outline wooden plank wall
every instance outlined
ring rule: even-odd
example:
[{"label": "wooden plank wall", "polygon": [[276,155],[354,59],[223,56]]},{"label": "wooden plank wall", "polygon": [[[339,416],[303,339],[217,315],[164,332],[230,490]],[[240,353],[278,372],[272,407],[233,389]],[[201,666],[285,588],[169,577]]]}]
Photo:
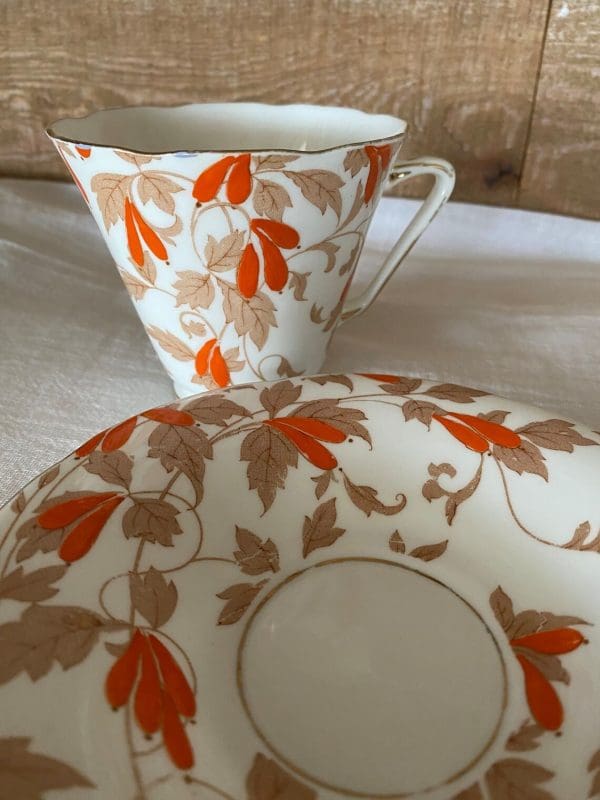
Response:
[{"label": "wooden plank wall", "polygon": [[[45,124],[62,115],[83,114],[96,107],[127,104],[222,100],[297,101],[342,104],[402,115],[412,126],[405,152],[407,156],[429,153],[443,156],[454,162],[459,177],[454,199],[524,207],[600,218],[600,0],[126,0],[0,0],[0,102],[0,175],[65,178],[63,167],[41,131]],[[424,187],[411,186],[413,195]]]}]

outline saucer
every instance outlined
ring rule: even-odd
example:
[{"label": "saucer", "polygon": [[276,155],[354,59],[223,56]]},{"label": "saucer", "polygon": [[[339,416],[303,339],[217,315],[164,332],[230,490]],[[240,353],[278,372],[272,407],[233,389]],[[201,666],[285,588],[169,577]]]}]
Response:
[{"label": "saucer", "polygon": [[55,790],[60,797],[153,800],[330,800],[349,797],[447,800],[584,798],[600,791],[600,568],[600,435],[547,412],[457,385],[387,374],[320,376],[238,387],[146,411],[102,432],[26,487],[0,513],[0,798],[28,800]]}]

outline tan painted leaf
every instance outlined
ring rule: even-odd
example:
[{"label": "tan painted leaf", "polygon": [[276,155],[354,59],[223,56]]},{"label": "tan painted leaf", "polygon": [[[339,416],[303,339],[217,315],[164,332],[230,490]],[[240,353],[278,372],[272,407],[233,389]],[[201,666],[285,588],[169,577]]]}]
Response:
[{"label": "tan painted leaf", "polygon": [[478,784],[473,784],[473,785],[453,796],[452,800],[484,800],[484,797]]},{"label": "tan painted leaf", "polygon": [[438,464],[430,463],[428,467],[428,471],[431,476],[435,478],[439,477],[442,475],[447,475],[450,477],[456,477],[456,470],[450,463],[445,462]]},{"label": "tan painted leaf", "polygon": [[274,312],[275,307],[271,300],[263,292],[258,292],[252,297],[248,299],[242,296],[235,286],[220,280],[220,285],[223,291],[223,309],[227,323],[233,322],[238,335],[243,336],[247,333],[260,351],[265,344],[271,327],[278,327]]},{"label": "tan painted leaf", "polygon": [[442,409],[436,405],[427,401],[415,400],[409,400],[402,404],[402,409],[405,420],[408,421],[415,419],[423,424],[429,429],[432,421],[434,414],[444,413]]},{"label": "tan painted leaf", "polygon": [[366,419],[366,415],[360,410],[341,405],[338,398],[331,398],[312,401],[303,404],[294,411],[294,416],[310,417],[321,420],[338,429],[348,436],[356,436],[364,440],[370,445],[372,444],[369,432],[360,422]]},{"label": "tan painted leaf", "polygon": [[127,454],[119,450],[106,453],[99,451],[95,451],[90,454],[84,466],[89,473],[98,475],[103,481],[113,484],[117,484],[127,489],[131,484],[133,461]]},{"label": "tan painted leaf", "polygon": [[422,496],[430,502],[447,495],[447,492],[441,487],[436,479],[431,479],[426,481],[422,488]]},{"label": "tan painted leaf", "polygon": [[280,381],[264,389],[261,393],[259,397],[261,404],[268,413],[271,418],[275,417],[282,410],[298,400],[302,392],[302,385],[295,385],[289,380]]},{"label": "tan painted leaf", "polygon": [[40,602],[55,596],[59,590],[50,584],[60,581],[67,569],[66,565],[58,565],[40,568],[25,574],[22,565],[0,579],[0,598],[6,598],[23,602]]},{"label": "tan painted leaf", "polygon": [[148,570],[143,576],[137,573],[130,573],[129,580],[131,600],[134,607],[148,622],[152,628],[156,629],[162,626],[170,619],[176,608],[178,599],[177,589],[173,581],[167,581],[162,574],[153,567]]},{"label": "tan painted leaf", "polygon": [[482,391],[450,383],[435,385],[424,392],[424,393],[437,399],[451,401],[457,403],[470,403],[474,401],[474,398],[486,396],[489,393]]},{"label": "tan painted leaf", "polygon": [[125,201],[129,194],[134,176],[111,173],[100,173],[93,176],[90,185],[92,190],[96,195],[99,208],[107,231],[120,220],[124,218]]},{"label": "tan painted leaf", "polygon": [[364,210],[364,201],[363,184],[360,180],[356,187],[356,189],[353,203],[346,217],[338,227],[339,230],[343,230],[353,221],[360,211]]},{"label": "tan painted leaf", "polygon": [[355,264],[363,242],[359,239],[355,245],[352,249],[346,261],[340,266],[338,274],[342,276],[351,271]]},{"label": "tan painted leaf", "polygon": [[328,319],[326,324],[323,329],[324,332],[328,332],[334,328],[343,309],[345,304],[345,300],[342,296],[339,301],[331,311]]},{"label": "tan painted leaf", "polygon": [[510,757],[499,761],[492,765],[485,775],[485,781],[491,800],[554,800],[553,795],[537,785],[552,779],[554,773],[534,763],[522,759]]},{"label": "tan painted leaf", "polygon": [[334,474],[332,470],[325,470],[320,476],[316,477],[312,477],[311,479],[315,484],[315,495],[319,500],[327,490],[329,486]]},{"label": "tan painted leaf", "polygon": [[0,626],[0,684],[8,682],[21,672],[26,672],[34,682],[47,674],[56,660],[65,670],[85,660],[98,640],[100,632],[105,622],[99,615],[86,609],[75,606],[45,606],[34,603],[25,610],[18,621],[8,622]]},{"label": "tan painted leaf", "polygon": [[332,498],[318,506],[311,518],[305,515],[302,534],[303,544],[303,557],[305,558],[312,552],[317,549],[327,547],[331,545],[341,536],[346,532],[344,528],[335,527],[335,523],[337,518],[336,503],[336,498]]},{"label": "tan painted leaf", "polygon": [[270,508],[275,498],[277,489],[284,488],[289,466],[296,467],[298,462],[298,450],[278,431],[266,425],[261,426],[247,434],[241,445],[240,460],[248,462],[247,473],[250,490],[256,490],[262,502],[264,511]]},{"label": "tan painted leaf", "polygon": [[145,164],[151,162],[155,156],[141,154],[137,153],[132,153],[124,151],[115,150],[115,154],[123,160],[136,166],[140,167]]},{"label": "tan painted leaf", "polygon": [[592,784],[589,791],[588,798],[594,798],[600,796],[600,771],[593,777]]},{"label": "tan painted leaf", "polygon": [[352,503],[369,517],[374,512],[382,515],[389,516],[399,513],[406,506],[406,496],[400,493],[396,496],[396,500],[401,499],[396,504],[386,505],[377,497],[377,489],[366,485],[357,485],[352,482],[344,472],[343,478],[345,488]]},{"label": "tan painted leaf", "polygon": [[194,361],[195,357],[195,353],[183,342],[174,335],[154,326],[150,325],[145,327],[148,335],[158,343],[160,347],[179,361]]},{"label": "tan painted leaf", "polygon": [[332,375],[323,375],[309,378],[310,382],[316,383],[318,385],[323,386],[332,383],[342,385],[352,391],[354,387],[351,379],[349,376],[341,374],[336,374]]},{"label": "tan painted leaf", "polygon": [[401,535],[397,529],[390,535],[388,542],[390,549],[394,552],[402,554],[405,553],[406,547],[403,539]]},{"label": "tan painted leaf", "polygon": [[293,207],[289,194],[285,188],[279,184],[269,180],[255,178],[255,187],[252,199],[255,212],[259,217],[266,217],[281,222],[286,208]]},{"label": "tan painted leaf", "polygon": [[255,168],[254,172],[275,171],[281,170],[290,163],[295,161],[300,157],[293,155],[274,154],[267,156],[255,156]]},{"label": "tan painted leaf", "polygon": [[499,585],[490,596],[490,606],[498,622],[507,635],[511,630],[515,619],[512,601]]},{"label": "tan painted leaf", "polygon": [[544,729],[539,725],[525,720],[517,731],[510,735],[506,744],[506,749],[510,751],[530,751],[535,749],[540,746],[539,738],[544,734]]},{"label": "tan painted leaf", "polygon": [[263,541],[247,529],[236,526],[236,540],[239,549],[234,552],[234,557],[242,572],[249,575],[258,575],[270,571],[274,573],[279,571],[279,556],[277,547],[270,538]]},{"label": "tan painted leaf", "polygon": [[556,615],[548,611],[540,612],[542,620],[540,629],[545,631],[554,630],[574,625],[588,625],[589,623],[585,620],[576,616],[566,615]]},{"label": "tan painted leaf", "polygon": [[413,549],[408,555],[427,562],[437,559],[447,550],[448,539],[435,544],[419,546]]},{"label": "tan painted leaf", "polygon": [[130,642],[120,644],[116,643],[109,642],[105,642],[104,646],[108,653],[116,658],[120,658],[124,654],[128,648]]},{"label": "tan painted leaf", "polygon": [[311,273],[309,272],[302,273],[293,271],[290,271],[289,286],[293,291],[293,296],[296,301],[306,301],[305,293],[307,288],[307,280]]},{"label": "tan painted leaf", "polygon": [[213,272],[226,272],[236,268],[239,264],[244,246],[245,236],[243,231],[239,230],[235,230],[219,240],[215,239],[212,235],[208,236],[204,252],[206,263],[206,267]]},{"label": "tan painted leaf", "polygon": [[234,347],[223,351],[222,355],[227,365],[229,372],[233,372],[242,371],[247,363],[244,360],[239,358],[240,354],[240,347]]},{"label": "tan painted leaf", "polygon": [[309,248],[311,250],[317,250],[325,253],[327,261],[326,260],[325,274],[331,271],[335,268],[336,262],[336,254],[340,248],[337,244],[327,241],[323,241]]},{"label": "tan painted leaf", "polygon": [[279,366],[277,370],[277,374],[282,377],[296,377],[304,373],[302,370],[298,371],[295,370],[288,359],[280,355],[280,362]]},{"label": "tan painted leaf", "polygon": [[38,489],[43,488],[53,482],[58,476],[60,472],[60,466],[56,465],[45,472],[41,475],[38,481]]},{"label": "tan painted leaf", "polygon": [[182,187],[177,184],[172,180],[161,173],[156,171],[146,171],[139,178],[137,184],[138,193],[143,204],[153,201],[157,208],[171,215],[175,212],[175,201],[173,197],[174,194],[182,191]]},{"label": "tan painted leaf", "polygon": [[215,289],[211,274],[203,274],[197,271],[191,270],[181,271],[176,273],[178,280],[174,282],[173,288],[177,290],[176,306],[188,305],[192,308],[196,308],[200,307],[206,309],[211,305],[215,297]]},{"label": "tan painted leaf", "polygon": [[181,408],[188,413],[199,423],[205,425],[212,425],[221,427],[225,427],[228,421],[235,417],[246,418],[251,416],[251,412],[246,408],[236,403],[220,394],[212,394],[193,400],[185,405]]},{"label": "tan painted leaf", "polygon": [[492,454],[503,464],[509,469],[521,475],[524,473],[536,474],[548,481],[548,474],[544,457],[538,447],[527,440],[523,439],[518,448],[505,448],[494,444]]},{"label": "tan painted leaf", "polygon": [[363,147],[347,151],[343,164],[345,170],[350,172],[351,176],[354,177],[360,170],[369,165],[369,160]]},{"label": "tan painted leaf", "polygon": [[144,298],[146,292],[151,286],[141,281],[135,276],[130,273],[123,270],[119,269],[119,273],[127,291],[134,300],[140,300]]},{"label": "tan painted leaf", "polygon": [[485,413],[479,413],[477,416],[482,419],[496,423],[502,425],[509,413],[509,412],[501,410],[495,410]]},{"label": "tan painted leaf", "polygon": [[256,596],[268,581],[264,580],[254,585],[249,583],[237,584],[227,588],[216,596],[227,601],[218,618],[218,625],[228,625],[236,623],[243,615],[249,607]]},{"label": "tan painted leaf", "polygon": [[311,321],[314,323],[319,324],[323,323],[326,319],[322,316],[323,308],[313,304],[311,308],[310,315]]},{"label": "tan painted leaf", "polygon": [[158,499],[147,499],[135,498],[133,504],[126,512],[123,518],[122,527],[126,538],[142,538],[151,543],[158,543],[164,546],[173,546],[172,536],[181,534],[182,530],[177,519],[179,512],[177,508],[167,501]]},{"label": "tan painted leaf", "polygon": [[592,771],[600,768],[600,749],[593,754],[588,764],[588,771]]},{"label": "tan painted leaf", "polygon": [[284,173],[300,190],[304,197],[324,214],[329,206],[334,211],[338,218],[340,217],[342,205],[340,190],[344,183],[336,173],[326,170],[312,169],[299,172],[288,171]]},{"label": "tan painted leaf", "polygon": [[26,501],[25,496],[23,491],[20,491],[15,497],[11,503],[11,510],[18,514],[22,513],[26,506]]},{"label": "tan painted leaf", "polygon": [[253,764],[246,778],[246,788],[247,800],[317,800],[317,795],[315,791],[299,781],[296,777],[287,772],[273,760],[266,757],[259,752],[255,757]]},{"label": "tan painted leaf", "polygon": [[44,800],[47,796],[47,792],[58,790],[68,790],[74,787],[94,788],[94,784],[79,772],[62,761],[29,750],[31,739],[24,737],[0,737],[0,800]]},{"label": "tan painted leaf", "polygon": [[192,338],[194,336],[202,337],[202,338],[206,337],[207,329],[205,324],[197,320],[192,319],[187,321],[181,318],[180,322],[182,329],[188,334],[188,338]]},{"label": "tan painted leaf", "polygon": [[152,458],[159,458],[161,463],[167,472],[177,469],[187,476],[195,491],[197,505],[203,498],[203,482],[205,470],[204,459],[212,459],[213,455],[212,447],[205,432],[199,426],[184,427],[161,424],[152,431],[148,441],[149,447],[148,456]]},{"label": "tan painted leaf", "polygon": [[155,285],[157,274],[156,266],[151,256],[147,250],[144,250],[143,255],[143,262],[141,265],[136,262],[130,257],[127,257],[131,266],[138,272],[140,276],[152,286]]},{"label": "tan painted leaf", "polygon": [[514,652],[523,656],[539,670],[548,681],[562,682],[567,686],[570,682],[570,676],[566,669],[564,669],[559,658],[554,655],[543,653],[539,653],[528,648],[524,648],[517,645],[513,645]]},{"label": "tan painted leaf", "polygon": [[572,453],[575,446],[598,446],[598,442],[592,440],[583,436],[574,429],[574,423],[556,419],[550,419],[539,422],[534,422],[520,428],[515,432],[525,437],[535,445],[542,448]]},{"label": "tan painted leaf", "polygon": [[380,384],[380,387],[387,393],[393,395],[405,395],[417,391],[423,382],[419,379],[407,377],[397,377],[399,378],[392,383],[386,382]]},{"label": "tan painted leaf", "polygon": [[576,529],[571,539],[565,544],[562,547],[566,549],[572,549],[579,550],[591,532],[591,526],[589,521],[583,521]]}]

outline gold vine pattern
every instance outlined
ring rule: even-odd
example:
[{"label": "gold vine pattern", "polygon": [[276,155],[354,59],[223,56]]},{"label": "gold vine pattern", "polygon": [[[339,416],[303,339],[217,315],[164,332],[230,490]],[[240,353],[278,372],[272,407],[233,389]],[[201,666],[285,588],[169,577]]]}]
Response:
[{"label": "gold vine pattern", "polygon": [[[356,439],[373,448],[367,413],[355,404],[384,403],[396,407],[406,424],[445,428],[449,445],[478,453],[480,465],[465,488],[450,491],[441,481],[457,476],[452,463],[431,464],[421,493],[429,503],[445,497],[445,521],[450,529],[460,506],[476,493],[487,460],[498,470],[508,508],[519,530],[543,545],[598,553],[597,536],[589,542],[590,524],[583,521],[572,538],[561,545],[523,526],[514,508],[505,472],[550,479],[543,450],[571,453],[577,447],[599,446],[568,423],[554,418],[513,429],[506,425],[507,411],[470,415],[454,410],[485,396],[483,392],[447,383],[429,385],[415,378],[368,374],[363,394],[355,393],[352,375],[330,375],[296,381],[284,380],[259,388],[252,408],[234,401],[235,394],[210,393],[175,405],[146,411],[98,434],[16,496],[11,503],[12,519],[0,535],[0,600],[15,600],[23,609],[17,617],[0,625],[0,685],[24,673],[33,681],[42,680],[56,664],[71,670],[83,662],[102,641],[112,661],[103,686],[107,705],[120,711],[137,798],[145,798],[151,787],[144,781],[143,759],[161,748],[188,783],[200,783],[224,798],[230,795],[194,774],[196,759],[187,731],[197,712],[198,678],[186,649],[168,633],[168,625],[178,605],[177,573],[190,566],[217,560],[244,577],[226,586],[216,595],[222,603],[216,625],[234,626],[262,594],[272,577],[283,568],[277,543],[238,525],[232,535],[236,544],[228,556],[205,556],[201,509],[206,471],[217,456],[220,442],[235,438],[250,490],[255,493],[263,515],[268,513],[292,470],[302,463],[309,465],[317,506],[295,523],[302,560],[334,544],[347,533],[338,520],[337,503],[341,492],[365,516],[395,517],[406,507],[408,497],[400,490],[386,502],[375,487],[358,483],[343,467],[343,447]],[[491,608],[522,671],[531,718],[505,745],[509,751],[532,749],[540,735],[558,731],[564,722],[563,704],[551,683],[569,681],[559,658],[588,642],[579,630],[585,620],[530,610],[514,612],[511,600],[499,586],[490,597]],[[62,579],[106,537],[109,528],[131,543],[131,569],[108,579],[99,589],[97,608],[44,603],[60,594]],[[30,749],[27,738],[0,738],[0,775],[5,782],[30,781],[30,793],[59,788],[91,786],[90,780],[69,766]],[[283,786],[289,800],[311,800],[317,793],[260,752],[247,770],[247,800],[275,800]],[[510,797],[499,786],[535,787],[541,799],[553,796],[536,785],[553,777],[546,768],[512,755],[493,765],[483,778],[494,800]],[[433,561],[445,555],[452,539],[407,547],[406,537],[397,527],[388,537],[387,548],[398,557]],[[154,488],[135,489],[136,462],[127,450],[135,447],[162,468],[162,482]],[[154,556],[183,537],[196,537],[196,544],[183,562],[162,569]],[[128,584],[129,613],[116,614],[109,601],[110,587],[117,581]],[[316,399],[303,400],[304,387],[311,383],[337,390]],[[73,490],[81,470],[94,477],[95,489]],[[482,796],[477,783],[455,798],[468,800]],[[141,747],[134,743],[141,733],[152,740]],[[27,567],[33,557],[43,566]],[[35,773],[35,761],[45,768]]]}]

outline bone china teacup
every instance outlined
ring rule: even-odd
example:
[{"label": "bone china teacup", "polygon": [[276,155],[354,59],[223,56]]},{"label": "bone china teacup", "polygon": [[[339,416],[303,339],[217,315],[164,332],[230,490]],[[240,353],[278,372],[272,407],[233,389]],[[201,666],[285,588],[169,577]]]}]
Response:
[{"label": "bone china teacup", "polygon": [[[86,117],[60,120],[47,130],[74,178],[100,228],[146,330],[180,397],[229,384],[319,372],[335,326],[367,309],[452,191],[455,172],[445,160],[428,157],[403,162],[394,161],[406,132],[406,122],[393,116],[367,114],[353,109],[301,105],[277,106],[243,103],[188,105],[174,108],[136,107],[97,111]],[[356,298],[346,299],[372,215],[384,188],[421,173],[435,176],[434,187],[366,290]]]}]

